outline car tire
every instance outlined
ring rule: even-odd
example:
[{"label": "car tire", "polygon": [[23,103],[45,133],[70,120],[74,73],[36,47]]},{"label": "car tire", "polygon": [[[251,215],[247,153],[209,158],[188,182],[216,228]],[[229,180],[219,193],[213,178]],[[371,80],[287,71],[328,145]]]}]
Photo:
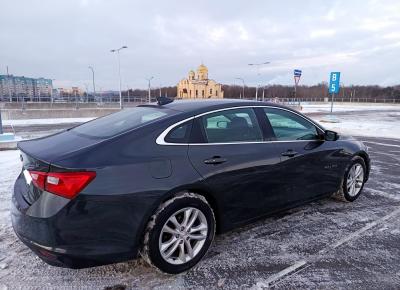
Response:
[{"label": "car tire", "polygon": [[188,270],[199,262],[206,253],[210,246],[215,236],[215,219],[213,211],[207,201],[203,196],[193,193],[185,192],[161,204],[154,215],[150,219],[146,228],[141,256],[152,266],[164,273],[175,274],[183,272]]},{"label": "car tire", "polygon": [[[352,202],[358,198],[362,192],[366,179],[366,168],[365,161],[360,156],[356,156],[352,158],[351,162],[345,171],[343,178],[342,184],[340,190],[334,194],[334,198],[338,199],[338,200],[346,202]],[[362,170],[361,174],[359,170]]]}]

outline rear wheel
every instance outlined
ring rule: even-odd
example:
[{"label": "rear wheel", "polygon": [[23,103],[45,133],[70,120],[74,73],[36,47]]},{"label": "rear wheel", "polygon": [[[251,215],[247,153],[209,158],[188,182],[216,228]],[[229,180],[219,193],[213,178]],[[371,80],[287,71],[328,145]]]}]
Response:
[{"label": "rear wheel", "polygon": [[335,197],[340,200],[348,202],[351,202],[357,199],[361,193],[365,182],[366,172],[366,166],[364,161],[360,156],[355,156],[352,160],[350,165],[345,172],[341,189],[335,194]]},{"label": "rear wheel", "polygon": [[215,234],[215,220],[213,212],[211,208],[204,197],[193,193],[185,193],[169,200],[163,203],[152,217],[147,227],[145,235],[142,256],[150,265],[154,266],[163,272],[174,274],[186,271],[198,263],[205,254],[210,246]]}]

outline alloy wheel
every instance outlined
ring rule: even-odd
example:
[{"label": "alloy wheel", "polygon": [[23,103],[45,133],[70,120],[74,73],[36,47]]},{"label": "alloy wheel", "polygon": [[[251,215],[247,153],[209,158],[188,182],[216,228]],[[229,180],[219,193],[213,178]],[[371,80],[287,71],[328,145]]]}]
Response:
[{"label": "alloy wheel", "polygon": [[174,213],[167,221],[162,228],[159,239],[159,250],[163,259],[169,263],[177,265],[185,263],[191,260],[198,254],[204,245],[208,231],[208,224],[205,216],[199,209],[192,207],[186,207]]},{"label": "alloy wheel", "polygon": [[355,163],[351,168],[348,174],[347,181],[347,191],[349,195],[349,196],[353,197],[357,195],[360,191],[362,187],[364,180],[364,170],[362,165],[358,163]]}]

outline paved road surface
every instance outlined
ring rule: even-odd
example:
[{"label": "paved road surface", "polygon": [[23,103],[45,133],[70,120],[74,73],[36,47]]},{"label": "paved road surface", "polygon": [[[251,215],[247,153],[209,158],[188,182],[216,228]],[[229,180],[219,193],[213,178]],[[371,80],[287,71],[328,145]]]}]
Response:
[{"label": "paved road surface", "polygon": [[28,250],[14,235],[8,215],[10,195],[14,181],[20,169],[17,151],[4,151],[0,153],[0,289],[26,288],[27,286],[37,289],[58,287],[67,288],[98,288],[113,287],[170,289],[183,288],[199,289],[216,288],[250,288],[257,289],[268,287],[279,289],[296,288],[348,288],[365,289],[400,288],[400,140],[361,137],[369,147],[373,163],[370,179],[366,185],[363,195],[354,203],[343,203],[329,198],[264,219],[256,223],[217,237],[213,246],[205,258],[198,266],[186,273],[174,276],[160,274],[139,260],[88,269],[76,270],[52,267],[44,263]]}]

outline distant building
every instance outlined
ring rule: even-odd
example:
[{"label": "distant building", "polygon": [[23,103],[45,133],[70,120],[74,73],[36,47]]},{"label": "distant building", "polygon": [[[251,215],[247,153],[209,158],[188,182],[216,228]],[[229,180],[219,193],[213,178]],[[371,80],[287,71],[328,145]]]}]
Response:
[{"label": "distant building", "polygon": [[84,94],[83,89],[82,91],[79,87],[75,87],[65,88],[62,87],[58,88],[58,98],[64,100],[75,100],[75,98],[79,98],[83,96]]},{"label": "distant building", "polygon": [[189,73],[187,78],[180,81],[177,86],[177,98],[186,99],[194,99],[199,98],[203,99],[214,98],[223,98],[222,85],[213,80],[208,78],[208,68],[202,64],[197,69],[196,74],[192,69]]},{"label": "distant building", "polygon": [[48,101],[51,99],[53,86],[52,85],[52,80],[43,78],[29,78],[22,76],[4,75],[0,75],[0,100],[5,101],[23,101]]}]

